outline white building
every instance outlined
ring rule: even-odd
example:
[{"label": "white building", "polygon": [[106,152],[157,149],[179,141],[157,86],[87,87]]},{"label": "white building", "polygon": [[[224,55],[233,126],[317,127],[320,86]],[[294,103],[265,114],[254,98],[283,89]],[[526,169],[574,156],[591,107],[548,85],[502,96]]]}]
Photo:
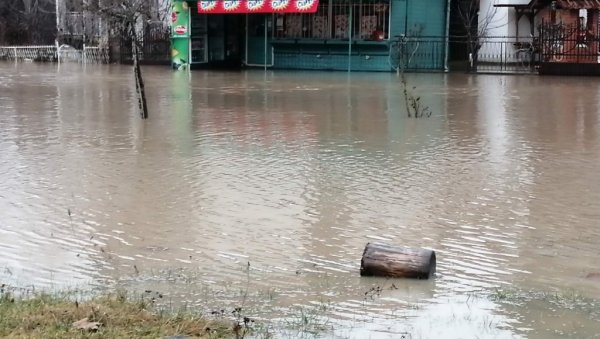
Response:
[{"label": "white building", "polygon": [[481,47],[479,51],[478,60],[481,62],[507,62],[518,61],[518,50],[524,48],[527,43],[531,43],[533,39],[533,27],[534,13],[528,6],[533,0],[480,0],[478,18],[478,33],[481,38]]}]

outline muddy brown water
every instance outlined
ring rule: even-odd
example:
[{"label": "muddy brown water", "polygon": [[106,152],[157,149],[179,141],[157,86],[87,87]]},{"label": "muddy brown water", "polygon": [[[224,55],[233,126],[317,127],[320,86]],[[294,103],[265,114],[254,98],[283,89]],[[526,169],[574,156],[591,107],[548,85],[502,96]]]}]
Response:
[{"label": "muddy brown water", "polygon": [[[399,81],[394,75],[302,72],[172,72],[166,67],[144,67],[151,119],[142,122],[137,111],[129,67],[0,63],[0,282],[43,289],[82,286],[122,286],[134,289],[160,291],[170,298],[206,308],[227,309],[241,304],[257,319],[286,320],[292,330],[298,314],[316,309],[308,324],[326,328],[323,337],[381,338],[570,337],[577,338],[598,337],[600,282],[593,277],[600,271],[600,81],[596,78],[430,74],[408,76],[434,115],[426,119],[406,118]],[[393,281],[358,277],[362,249],[369,240],[436,249],[438,256],[438,272],[434,281]],[[543,292],[544,297],[503,302],[503,290]]]}]

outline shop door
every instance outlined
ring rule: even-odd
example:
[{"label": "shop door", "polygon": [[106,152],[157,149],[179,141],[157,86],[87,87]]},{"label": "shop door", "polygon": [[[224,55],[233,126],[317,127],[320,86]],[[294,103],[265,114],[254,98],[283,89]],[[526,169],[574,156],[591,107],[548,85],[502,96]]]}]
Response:
[{"label": "shop door", "polygon": [[191,64],[200,64],[208,62],[208,39],[207,14],[200,14],[198,15],[192,15],[191,20]]},{"label": "shop door", "polygon": [[[251,66],[264,66],[265,64],[270,65],[272,61],[271,59],[272,55],[271,51],[270,40],[272,33],[272,14],[247,14],[247,35],[245,59],[245,64]],[[267,29],[266,36],[265,35],[265,24]]]},{"label": "shop door", "polygon": [[208,15],[207,26],[208,24],[208,62],[213,66],[218,66],[234,68],[239,68],[242,64],[242,47],[245,42],[244,37],[245,15],[229,14],[225,15]]}]

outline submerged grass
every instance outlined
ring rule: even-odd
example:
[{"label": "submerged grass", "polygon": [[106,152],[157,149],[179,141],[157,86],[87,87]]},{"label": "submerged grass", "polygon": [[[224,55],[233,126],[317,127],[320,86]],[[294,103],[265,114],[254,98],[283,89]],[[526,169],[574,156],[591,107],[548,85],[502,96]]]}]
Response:
[{"label": "submerged grass", "polygon": [[[162,338],[173,336],[204,338],[228,338],[235,337],[234,330],[229,322],[211,320],[187,311],[167,312],[156,309],[151,301],[140,298],[130,298],[124,292],[102,296],[79,302],[67,294],[59,295],[39,294],[28,297],[15,297],[8,293],[0,293],[0,337],[5,338]],[[84,330],[75,328],[72,324],[83,319],[87,322],[100,324],[98,330]]]},{"label": "submerged grass", "polygon": [[491,300],[501,303],[505,303],[520,306],[527,305],[531,303],[544,303],[557,309],[568,310],[577,310],[588,313],[588,315],[596,317],[600,315],[600,300],[587,297],[574,290],[558,291],[531,291],[507,288],[501,289],[499,288],[489,295]]}]

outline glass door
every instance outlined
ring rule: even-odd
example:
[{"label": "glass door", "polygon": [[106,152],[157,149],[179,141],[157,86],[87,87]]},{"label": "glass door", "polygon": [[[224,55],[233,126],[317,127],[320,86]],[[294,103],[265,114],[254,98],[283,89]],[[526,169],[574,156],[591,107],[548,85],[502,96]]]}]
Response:
[{"label": "glass door", "polygon": [[208,16],[208,34],[210,38],[210,42],[208,48],[208,60],[212,63],[217,62],[224,61],[225,57],[225,38],[224,15],[216,14],[212,14]]},{"label": "glass door", "polygon": [[191,37],[190,41],[191,47],[191,63],[208,63],[208,39],[207,14],[193,14],[191,17]]},{"label": "glass door", "polygon": [[[248,14],[246,22],[246,33],[245,64],[249,66],[269,66],[272,62],[272,49],[270,45],[270,38],[273,33],[272,23],[273,19],[272,14]],[[267,30],[265,33],[265,26],[266,25]]]}]

